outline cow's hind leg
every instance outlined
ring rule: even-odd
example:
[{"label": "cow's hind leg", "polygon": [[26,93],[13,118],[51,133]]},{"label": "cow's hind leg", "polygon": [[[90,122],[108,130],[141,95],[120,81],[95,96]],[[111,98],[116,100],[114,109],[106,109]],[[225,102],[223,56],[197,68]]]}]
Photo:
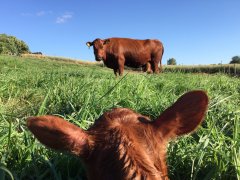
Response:
[{"label": "cow's hind leg", "polygon": [[[162,71],[162,63],[161,62],[162,58],[162,54],[159,54],[153,57],[152,58],[152,63],[151,61],[152,68],[155,74],[156,73],[157,74]],[[159,64],[160,62],[160,67],[158,66]]]},{"label": "cow's hind leg", "polygon": [[158,65],[158,63],[154,62],[153,65],[153,69],[154,73],[158,74],[160,71]]},{"label": "cow's hind leg", "polygon": [[146,65],[145,69],[146,67],[145,71],[150,74],[154,72],[153,71],[151,67],[151,63],[149,62],[148,61]]},{"label": "cow's hind leg", "polygon": [[159,69],[158,64],[157,62],[151,61],[150,66],[151,64],[151,69],[154,73],[158,74],[159,73]]}]

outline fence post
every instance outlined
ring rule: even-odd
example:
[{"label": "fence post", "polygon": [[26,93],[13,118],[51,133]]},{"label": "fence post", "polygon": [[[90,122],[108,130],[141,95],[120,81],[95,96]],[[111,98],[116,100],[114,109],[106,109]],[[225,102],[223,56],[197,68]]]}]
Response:
[{"label": "fence post", "polygon": [[236,77],[236,64],[234,64],[234,74]]}]

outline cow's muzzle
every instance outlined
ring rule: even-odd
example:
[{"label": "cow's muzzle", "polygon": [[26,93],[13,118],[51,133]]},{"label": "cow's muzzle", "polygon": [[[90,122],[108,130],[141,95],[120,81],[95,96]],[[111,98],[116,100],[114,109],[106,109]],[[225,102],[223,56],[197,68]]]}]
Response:
[{"label": "cow's muzzle", "polygon": [[97,58],[96,56],[96,61],[103,61],[103,57],[98,56]]}]

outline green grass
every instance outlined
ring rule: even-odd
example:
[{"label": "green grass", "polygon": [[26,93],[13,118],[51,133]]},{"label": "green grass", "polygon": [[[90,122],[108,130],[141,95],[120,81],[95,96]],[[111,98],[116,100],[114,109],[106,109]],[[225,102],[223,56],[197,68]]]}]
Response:
[{"label": "green grass", "polygon": [[25,124],[26,117],[45,114],[57,114],[86,129],[104,112],[114,107],[126,107],[148,116],[155,118],[181,95],[189,90],[200,89],[207,91],[210,98],[209,110],[201,127],[193,135],[180,138],[170,143],[168,149],[168,157],[169,175],[171,179],[227,179],[240,179],[240,79],[221,74],[210,75],[206,74],[186,74],[179,72],[167,72],[157,75],[150,75],[130,72],[122,78],[115,78],[112,70],[94,65],[82,65],[45,59],[24,58],[5,56],[0,56],[0,174],[0,179],[85,179],[84,169],[79,159],[70,155],[52,151],[41,145],[27,129]]}]

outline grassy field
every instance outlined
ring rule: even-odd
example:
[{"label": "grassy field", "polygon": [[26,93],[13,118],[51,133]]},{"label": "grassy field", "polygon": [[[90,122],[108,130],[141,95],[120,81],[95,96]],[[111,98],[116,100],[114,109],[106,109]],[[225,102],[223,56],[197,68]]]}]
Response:
[{"label": "grassy field", "polygon": [[197,179],[202,180],[212,179],[217,180],[221,179],[231,180],[240,179],[240,79],[222,74],[196,74],[176,72],[167,72],[157,75],[148,75],[143,73],[125,72],[125,76],[121,78],[115,78],[112,70],[94,65],[88,65],[42,59],[19,57],[0,56],[0,174],[0,179],[85,179],[84,169],[79,159],[70,155],[49,150],[39,143],[26,128],[26,117],[47,114],[57,114],[78,125],[85,129],[89,127],[102,113],[114,107],[126,107],[148,116],[155,118],[166,108],[172,104],[178,97],[189,90],[200,89],[207,91],[210,98],[209,109],[204,122],[197,132],[192,135],[177,139],[169,144],[168,151],[168,162],[170,179],[179,180]]}]

